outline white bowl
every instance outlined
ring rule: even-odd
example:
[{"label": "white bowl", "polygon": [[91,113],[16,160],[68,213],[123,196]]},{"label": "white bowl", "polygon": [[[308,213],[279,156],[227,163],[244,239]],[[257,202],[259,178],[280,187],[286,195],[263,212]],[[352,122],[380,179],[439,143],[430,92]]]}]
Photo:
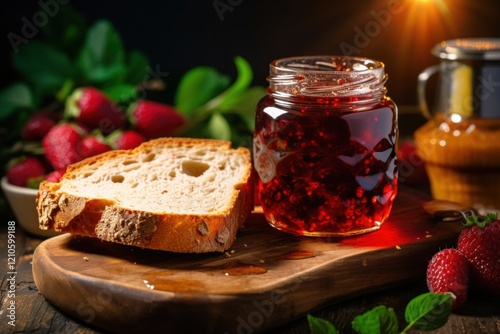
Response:
[{"label": "white bowl", "polygon": [[50,237],[60,234],[54,231],[44,230],[39,229],[39,224],[38,215],[36,209],[36,197],[38,190],[29,188],[21,187],[8,183],[6,177],[1,178],[1,187],[11,207],[16,218],[16,224],[20,225],[22,229],[31,234],[42,237]]}]

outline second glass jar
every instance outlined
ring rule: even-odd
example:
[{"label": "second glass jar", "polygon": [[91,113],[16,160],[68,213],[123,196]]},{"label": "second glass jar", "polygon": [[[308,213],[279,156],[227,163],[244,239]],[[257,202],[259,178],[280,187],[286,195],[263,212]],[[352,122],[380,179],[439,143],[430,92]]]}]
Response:
[{"label": "second glass jar", "polygon": [[267,221],[276,229],[295,234],[313,236],[348,236],[377,230],[389,217],[397,191],[397,163],[396,144],[398,139],[397,106],[386,94],[385,83],[387,79],[383,63],[366,58],[337,56],[311,56],[275,60],[270,65],[268,95],[261,100],[257,106],[254,139],[254,165],[258,175],[258,197]]}]

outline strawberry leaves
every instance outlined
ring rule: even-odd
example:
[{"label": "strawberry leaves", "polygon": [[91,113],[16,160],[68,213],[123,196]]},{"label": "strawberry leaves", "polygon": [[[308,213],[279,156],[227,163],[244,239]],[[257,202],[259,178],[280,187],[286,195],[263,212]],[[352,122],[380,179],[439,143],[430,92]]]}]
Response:
[{"label": "strawberry leaves", "polygon": [[19,83],[14,83],[4,89],[5,90],[0,91],[0,122],[6,119],[16,111],[26,109],[32,109],[34,106],[34,98],[33,94],[28,85],[24,83],[18,82]]},{"label": "strawberry leaves", "polygon": [[138,83],[142,84],[146,79],[148,75],[147,70],[144,70],[149,68],[149,61],[147,57],[143,53],[136,50],[133,50],[129,52],[126,60],[127,64],[127,71],[125,75],[124,82],[134,86]]},{"label": "strawberry leaves", "polygon": [[[55,108],[60,109],[75,90],[81,87],[93,87],[102,91],[119,106],[125,108],[138,100],[142,89],[149,89],[148,83],[153,81],[151,70],[147,57],[142,52],[125,50],[120,34],[108,20],[101,19],[88,26],[83,16],[69,6],[60,7],[65,15],[59,15],[43,28],[43,38],[22,45],[17,52],[12,55],[12,61],[16,69],[26,82],[16,83],[0,91],[0,121],[8,120],[12,124],[9,118],[21,119],[10,132],[16,133],[21,124],[49,101],[53,103]],[[251,87],[253,73],[250,64],[241,57],[235,57],[234,62],[238,73],[234,79],[212,67],[204,66],[195,67],[183,75],[174,94],[172,104],[188,121],[176,135],[222,139],[232,141],[235,146],[249,146],[253,134],[255,105],[266,93],[264,87]]]},{"label": "strawberry leaves", "polygon": [[[202,107],[214,97],[218,95],[228,87],[230,83],[230,78],[227,76],[220,73],[215,69],[207,66],[200,66],[192,69],[185,73],[181,79],[178,85],[175,96],[174,104],[177,109],[187,116],[192,116],[200,113],[198,109]],[[198,92],[195,94],[192,92]]]},{"label": "strawberry leaves", "polygon": [[70,5],[65,5],[63,6],[59,6],[57,15],[53,15],[41,29],[45,42],[50,45],[67,54],[70,59],[73,59],[79,51],[79,49],[84,40],[88,25],[84,17],[75,9]]},{"label": "strawberry leaves", "polygon": [[23,46],[13,57],[13,65],[23,76],[28,81],[35,91],[41,92],[45,95],[54,95],[64,83],[69,78],[73,77],[75,70],[72,66],[70,58],[66,54],[49,44],[39,41],[33,41]]},{"label": "strawberry leaves", "polygon": [[183,129],[185,136],[200,136],[233,141],[236,146],[241,146],[250,142],[250,138],[253,132],[255,107],[257,103],[265,94],[265,89],[257,86],[251,87],[253,72],[248,62],[243,57],[236,57],[234,60],[237,71],[237,77],[231,85],[229,78],[210,67],[202,66],[194,68],[186,73],[181,79],[175,95],[175,107],[187,117],[187,123]]},{"label": "strawberry leaves", "polygon": [[[20,81],[12,83],[0,91],[0,165],[5,166],[10,159],[23,154],[32,154],[43,150],[39,137],[21,137],[23,128],[29,119],[46,109],[59,114],[65,122],[78,124],[90,129],[98,128],[104,135],[115,129],[136,130],[132,121],[125,118],[125,110],[133,109],[140,101],[161,102],[164,108],[175,109],[167,115],[163,112],[163,122],[155,122],[140,134],[147,139],[152,138],[146,134],[151,132],[155,138],[160,132],[152,131],[158,127],[168,128],[168,135],[223,139],[231,141],[234,146],[250,146],[252,141],[255,104],[266,94],[263,87],[251,87],[253,75],[249,62],[239,56],[234,59],[237,75],[234,79],[209,66],[198,66],[184,74],[175,92],[173,101],[164,101],[160,95],[167,85],[156,75],[165,76],[166,72],[161,72],[157,63],[154,73],[147,58],[141,51],[127,50],[117,29],[106,19],[97,20],[90,26],[81,14],[67,4],[59,8],[61,13],[52,18],[41,30],[42,34],[35,39],[21,45],[15,49],[11,57],[12,64],[20,76]],[[111,101],[113,112],[104,112],[104,108],[90,108],[90,101],[86,113],[82,113],[82,103],[78,104],[78,113],[72,107],[78,99],[78,90],[92,88],[100,91]],[[152,91],[155,97],[145,95]],[[98,114],[88,110],[101,110]]]},{"label": "strawberry leaves", "polygon": [[12,83],[0,90],[0,165],[4,166],[13,156],[24,152],[25,143],[19,143],[22,127],[28,119],[42,109],[49,109],[60,112],[68,96],[78,87],[92,86],[107,92],[114,101],[129,101],[137,98],[137,87],[150,78],[147,58],[139,51],[125,52],[119,35],[111,23],[105,20],[100,20],[89,26],[83,16],[69,5],[59,6],[60,13],[51,18],[42,29],[42,34],[37,38],[19,46],[11,56],[11,63],[20,76],[20,81]]},{"label": "strawberry leaves", "polygon": [[480,216],[473,214],[465,220],[464,225],[466,227],[479,226],[477,227],[483,228],[487,226],[489,224],[496,221],[498,217],[498,213],[493,213],[489,212],[484,218],[484,216]]},{"label": "strawberry leaves", "polygon": [[251,68],[247,61],[241,57],[236,57],[234,61],[237,69],[238,75],[236,79],[232,85],[221,94],[212,100],[207,106],[210,108],[217,108],[222,111],[226,111],[231,109],[234,105],[238,103],[240,97],[249,86],[253,78],[253,73]]},{"label": "strawberry leaves", "polygon": [[[443,326],[448,320],[451,311],[451,307],[453,299],[450,294],[440,294],[428,292],[420,295],[412,299],[407,305],[405,311],[405,319],[408,324],[402,331],[399,331],[399,323],[395,312],[392,308],[381,305],[374,308],[360,315],[356,316],[352,322],[352,328],[356,333],[365,334],[377,333],[382,334],[387,334],[406,333],[412,328],[423,331],[428,331],[437,329]],[[333,324],[323,319],[308,315],[307,318],[311,334],[335,334],[339,333]]]},{"label": "strawberry leaves", "polygon": [[[128,100],[137,96],[137,86],[149,77],[148,68],[149,63],[147,58],[143,53],[136,51],[127,52],[124,48],[120,35],[113,25],[108,20],[98,20],[88,28],[84,18],[68,6],[64,6],[64,10],[69,12],[71,20],[65,20],[63,15],[57,15],[58,20],[52,20],[44,30],[45,39],[33,40],[19,48],[19,51],[12,55],[12,63],[15,68],[22,76],[26,83],[22,83],[35,98],[30,99],[29,110],[33,111],[41,107],[40,103],[51,99],[63,102],[75,87],[92,86],[108,91],[118,98]],[[14,110],[20,110],[19,106],[22,102],[8,103],[5,111],[0,112],[0,119],[4,118]],[[22,96],[17,97],[10,90],[10,86],[0,92],[0,97],[22,101]]]},{"label": "strawberry leaves", "polygon": [[111,23],[105,20],[99,20],[89,28],[85,41],[81,49],[76,61],[79,77],[84,84],[97,83],[113,83],[120,82],[126,75],[127,70],[125,62],[125,53],[120,36]]}]

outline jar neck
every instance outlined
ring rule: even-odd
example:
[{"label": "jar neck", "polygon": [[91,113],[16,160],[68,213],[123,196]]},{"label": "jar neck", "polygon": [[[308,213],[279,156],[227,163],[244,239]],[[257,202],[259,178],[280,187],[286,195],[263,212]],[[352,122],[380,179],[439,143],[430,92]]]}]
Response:
[{"label": "jar neck", "polygon": [[286,102],[295,102],[332,101],[328,104],[352,104],[362,106],[376,104],[386,97],[386,91],[385,83],[387,79],[383,63],[365,58],[341,56],[311,56],[307,57],[286,58],[273,61],[270,66],[268,94],[274,98]]}]

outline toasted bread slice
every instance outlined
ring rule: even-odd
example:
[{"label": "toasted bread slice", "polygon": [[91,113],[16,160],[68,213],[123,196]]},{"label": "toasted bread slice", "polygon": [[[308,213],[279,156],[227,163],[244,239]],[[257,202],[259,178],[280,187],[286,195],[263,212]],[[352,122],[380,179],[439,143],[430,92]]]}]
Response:
[{"label": "toasted bread slice", "polygon": [[147,142],[132,150],[115,150],[90,158],[69,166],[59,183],[42,182],[37,197],[37,206],[40,228],[98,238],[105,241],[165,251],[197,253],[227,250],[235,240],[238,229],[253,209],[253,190],[251,156],[247,148],[232,149],[230,142],[208,139],[180,138],[162,138]]}]

